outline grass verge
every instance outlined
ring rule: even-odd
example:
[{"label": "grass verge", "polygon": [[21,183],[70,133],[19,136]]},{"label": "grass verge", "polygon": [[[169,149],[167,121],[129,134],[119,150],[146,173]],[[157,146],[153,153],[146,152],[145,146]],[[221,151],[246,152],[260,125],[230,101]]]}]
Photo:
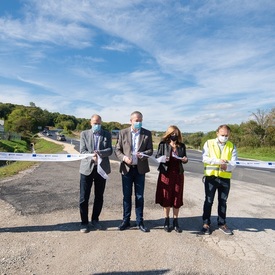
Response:
[{"label": "grass verge", "polygon": [[238,157],[243,158],[259,160],[264,161],[275,161],[275,147],[264,147],[258,148],[244,147],[240,147],[242,148],[237,148],[238,152]]},{"label": "grass verge", "polygon": [[[38,163],[36,162],[24,161],[15,161],[17,162],[12,162],[7,165],[0,167],[0,180],[7,177],[13,176],[17,174],[22,171],[32,167],[34,165]],[[58,144],[53,143],[39,138],[38,140],[37,138],[35,145],[35,149],[36,153],[50,153],[48,154],[60,152],[63,150],[63,146]],[[27,145],[24,141],[1,141],[0,148],[2,152],[3,148],[7,149],[5,151],[13,152],[17,151],[18,152],[22,152],[26,153],[30,152]],[[4,146],[2,145],[5,144]]]}]

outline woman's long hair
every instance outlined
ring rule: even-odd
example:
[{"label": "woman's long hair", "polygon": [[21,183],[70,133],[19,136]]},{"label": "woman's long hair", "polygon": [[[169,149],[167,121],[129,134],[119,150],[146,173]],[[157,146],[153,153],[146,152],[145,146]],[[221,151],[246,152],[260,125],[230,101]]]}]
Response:
[{"label": "woman's long hair", "polygon": [[164,141],[168,143],[170,143],[170,137],[172,133],[174,133],[178,136],[177,143],[181,143],[182,141],[182,136],[181,132],[177,126],[173,125],[169,126],[162,138],[162,141]]}]

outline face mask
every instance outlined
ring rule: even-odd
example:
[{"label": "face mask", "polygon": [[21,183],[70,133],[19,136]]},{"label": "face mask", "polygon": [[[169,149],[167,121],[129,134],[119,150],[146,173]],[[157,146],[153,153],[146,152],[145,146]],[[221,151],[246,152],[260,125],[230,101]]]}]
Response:
[{"label": "face mask", "polygon": [[101,129],[101,125],[99,124],[96,124],[92,125],[92,131],[95,133],[99,132]]},{"label": "face mask", "polygon": [[172,135],[174,136],[170,136],[170,139],[173,141],[177,141],[178,140],[178,136],[176,135]]},{"label": "face mask", "polygon": [[224,136],[219,136],[218,138],[221,143],[225,143],[228,139],[228,137]]},{"label": "face mask", "polygon": [[134,129],[138,129],[137,130],[141,129],[142,125],[142,122],[134,122],[134,126],[133,124]]}]

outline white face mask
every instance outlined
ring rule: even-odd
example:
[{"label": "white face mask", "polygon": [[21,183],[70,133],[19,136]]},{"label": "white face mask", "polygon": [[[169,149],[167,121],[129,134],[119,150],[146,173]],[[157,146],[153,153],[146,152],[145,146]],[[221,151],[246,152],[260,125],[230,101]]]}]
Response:
[{"label": "white face mask", "polygon": [[221,143],[225,143],[228,139],[228,137],[219,135],[218,138]]}]

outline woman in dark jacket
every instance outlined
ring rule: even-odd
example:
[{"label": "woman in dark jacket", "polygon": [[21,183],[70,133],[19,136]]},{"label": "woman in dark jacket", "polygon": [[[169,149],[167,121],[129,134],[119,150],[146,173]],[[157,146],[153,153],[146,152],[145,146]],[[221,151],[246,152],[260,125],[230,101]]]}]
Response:
[{"label": "woman in dark jacket", "polygon": [[170,212],[170,208],[173,208],[173,228],[176,232],[181,233],[182,231],[178,223],[178,219],[179,209],[183,204],[184,171],[182,164],[189,162],[186,155],[186,147],[184,143],[182,143],[182,136],[180,131],[177,126],[171,125],[173,126],[169,126],[160,143],[159,144],[157,153],[156,158],[165,155],[166,157],[166,163],[160,163],[158,169],[159,173],[156,192],[156,198],[155,200],[156,204],[160,204],[164,209],[164,214],[165,220],[164,225],[164,229],[167,233],[171,231],[169,217]]}]

